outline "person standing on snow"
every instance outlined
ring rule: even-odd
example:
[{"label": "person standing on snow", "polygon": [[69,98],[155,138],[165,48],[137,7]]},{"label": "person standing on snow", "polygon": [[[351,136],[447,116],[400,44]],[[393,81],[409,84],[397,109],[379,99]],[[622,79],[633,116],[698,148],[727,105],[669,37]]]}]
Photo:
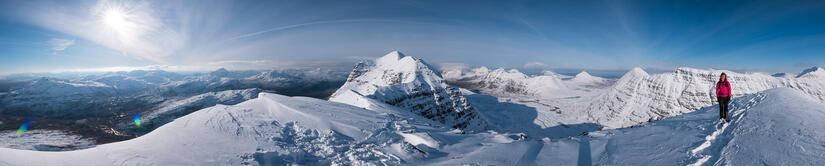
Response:
[{"label": "person standing on snow", "polygon": [[720,110],[720,119],[724,118],[726,122],[730,122],[730,120],[727,115],[728,113],[728,105],[730,101],[731,95],[732,97],[731,89],[732,89],[730,84],[726,78],[726,74],[724,72],[720,75],[720,79],[716,84],[716,89],[717,101],[719,102]]}]

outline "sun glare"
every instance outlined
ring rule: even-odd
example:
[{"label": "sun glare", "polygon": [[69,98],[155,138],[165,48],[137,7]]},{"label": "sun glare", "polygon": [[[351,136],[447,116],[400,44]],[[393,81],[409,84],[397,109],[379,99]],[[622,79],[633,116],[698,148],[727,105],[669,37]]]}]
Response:
[{"label": "sun glare", "polygon": [[128,23],[125,15],[123,12],[117,9],[108,9],[108,10],[104,12],[103,18],[103,22],[109,27],[118,30],[120,30],[126,27]]}]

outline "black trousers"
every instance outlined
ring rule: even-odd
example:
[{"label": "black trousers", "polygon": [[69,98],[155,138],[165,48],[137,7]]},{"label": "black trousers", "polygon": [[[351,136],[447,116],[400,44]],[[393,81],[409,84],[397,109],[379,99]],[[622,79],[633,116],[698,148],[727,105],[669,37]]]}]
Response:
[{"label": "black trousers", "polygon": [[717,98],[719,103],[720,109],[720,118],[728,119],[728,115],[727,117],[728,111],[728,105],[730,101],[730,97],[719,97]]}]

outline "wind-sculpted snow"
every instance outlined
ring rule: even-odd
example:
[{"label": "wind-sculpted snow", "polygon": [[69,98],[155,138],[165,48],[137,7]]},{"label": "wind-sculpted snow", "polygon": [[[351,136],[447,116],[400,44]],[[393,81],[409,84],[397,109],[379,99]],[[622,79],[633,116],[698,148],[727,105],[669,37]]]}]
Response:
[{"label": "wind-sculpted snow", "polygon": [[419,115],[441,123],[449,127],[463,129],[469,131],[480,131],[486,129],[486,123],[457,88],[447,85],[436,70],[427,64],[423,60],[404,55],[400,52],[394,51],[374,61],[363,61],[357,64],[347,79],[346,83],[331,96],[330,100],[364,107],[363,103],[353,103],[360,95],[383,103],[402,108]]},{"label": "wind-sculpted snow", "polygon": [[451,77],[446,78],[450,83],[498,97],[505,101],[536,108],[539,114],[537,124],[547,128],[561,124],[596,123],[609,128],[625,127],[652,120],[683,114],[714,104],[715,100],[714,87],[720,73],[726,72],[732,87],[734,98],[778,87],[788,87],[802,91],[821,102],[825,102],[825,75],[817,73],[825,73],[821,68],[808,69],[797,77],[776,77],[760,73],[739,73],[723,70],[703,70],[688,68],[679,68],[673,72],[652,75],[639,68],[634,68],[619,79],[613,80],[595,77],[583,72],[568,80],[555,74],[536,76],[527,76],[515,70],[506,71],[501,68],[491,72],[484,67],[468,71],[446,71]]}]

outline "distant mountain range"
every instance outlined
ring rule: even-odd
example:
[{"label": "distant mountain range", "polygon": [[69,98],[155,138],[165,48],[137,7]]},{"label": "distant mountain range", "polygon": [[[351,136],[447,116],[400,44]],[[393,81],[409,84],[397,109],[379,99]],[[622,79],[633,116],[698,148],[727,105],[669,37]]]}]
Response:
[{"label": "distant mountain range", "polygon": [[[670,73],[649,74],[640,68],[634,68],[618,79],[601,78],[583,72],[571,77],[547,71],[542,75],[527,75],[515,70],[481,68],[440,72],[421,60],[398,52],[392,52],[375,60],[358,63],[342,85],[328,100],[280,95],[254,88],[231,90],[257,84],[280,85],[266,80],[279,80],[266,73],[252,76],[233,76],[232,72],[223,70],[174,81],[152,79],[171,89],[149,90],[118,90],[114,85],[131,89],[155,89],[145,80],[113,79],[121,81],[85,80],[38,80],[33,84],[48,90],[23,89],[14,91],[11,100],[20,100],[20,96],[31,95],[30,100],[47,99],[65,93],[76,94],[78,98],[152,92],[160,94],[199,94],[178,100],[168,100],[146,117],[166,124],[137,138],[69,152],[43,152],[0,148],[0,164],[17,165],[127,165],[138,164],[179,165],[517,165],[822,165],[825,148],[825,126],[820,120],[825,117],[824,79],[821,68],[813,68],[795,77],[779,77],[758,73],[737,73],[729,71],[680,68]],[[735,95],[731,103],[731,123],[720,123],[712,86],[721,72],[727,72]],[[214,105],[191,113],[186,109]],[[303,78],[319,79],[326,78],[303,75]],[[16,137],[31,138],[24,134]]]},{"label": "distant mountain range", "polygon": [[[88,75],[65,77],[42,77],[31,79],[17,77],[16,81],[25,83],[6,93],[0,93],[0,121],[9,122],[0,125],[0,129],[16,129],[17,125],[29,117],[34,117],[43,122],[53,120],[72,124],[77,120],[88,121],[77,127],[66,127],[88,137],[99,137],[107,135],[118,136],[101,142],[113,141],[129,138],[122,136],[147,132],[176,118],[198,110],[220,104],[229,105],[256,98],[258,93],[263,91],[274,92],[287,95],[296,95],[326,98],[345,81],[347,72],[317,69],[303,70],[294,69],[257,72],[253,71],[229,71],[223,68],[212,72],[205,73],[183,74],[158,70],[138,70],[126,72],[114,72],[95,75]],[[138,129],[133,124],[123,120],[137,113],[145,116],[142,128]],[[58,126],[45,126],[46,123],[34,123],[41,128],[64,129]],[[95,128],[95,130],[87,130],[83,128]]]}]

